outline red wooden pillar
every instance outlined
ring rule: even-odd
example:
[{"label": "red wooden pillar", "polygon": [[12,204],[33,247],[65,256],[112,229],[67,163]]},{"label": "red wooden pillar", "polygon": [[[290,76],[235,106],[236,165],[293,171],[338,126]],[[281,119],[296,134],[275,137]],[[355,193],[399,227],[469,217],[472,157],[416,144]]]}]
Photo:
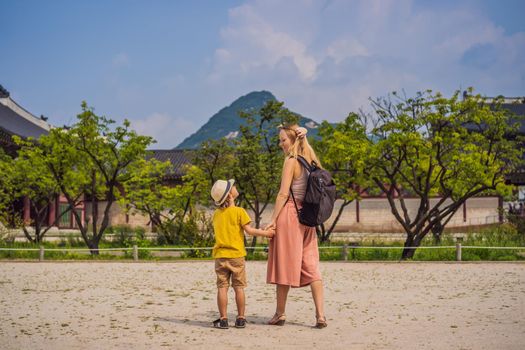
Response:
[{"label": "red wooden pillar", "polygon": [[360,201],[358,200],[356,200],[356,222],[359,223],[360,221]]},{"label": "red wooden pillar", "polygon": [[24,225],[29,225],[31,221],[30,214],[30,201],[29,197],[25,196],[23,200],[23,221]]},{"label": "red wooden pillar", "polygon": [[48,213],[49,213],[48,218],[48,226],[52,226],[55,221],[56,217],[56,200],[51,200],[49,204],[49,208]]}]

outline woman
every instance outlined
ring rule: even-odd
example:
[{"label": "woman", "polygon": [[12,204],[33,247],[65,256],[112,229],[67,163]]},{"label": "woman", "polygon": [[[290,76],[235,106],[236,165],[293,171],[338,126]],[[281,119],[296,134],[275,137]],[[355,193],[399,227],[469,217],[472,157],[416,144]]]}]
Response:
[{"label": "woman", "polygon": [[[294,204],[293,197],[300,209],[305,195],[308,173],[297,160],[297,156],[303,156],[310,164],[313,160],[320,166],[314,151],[307,141],[305,128],[301,128],[296,125],[292,125],[288,127],[281,127],[279,134],[279,144],[285,155],[280,188],[275,204],[272,220],[268,227],[275,228],[275,236],[270,242],[268,260],[267,283],[276,284],[276,313],[268,323],[272,325],[284,325],[286,317],[285,310],[287,297],[290,287],[304,287],[310,285],[316,310],[316,328],[323,328],[327,326],[323,303],[323,286],[319,266],[319,257],[316,232],[314,227],[305,226],[299,223],[297,209]],[[291,189],[293,198],[290,193]]]}]

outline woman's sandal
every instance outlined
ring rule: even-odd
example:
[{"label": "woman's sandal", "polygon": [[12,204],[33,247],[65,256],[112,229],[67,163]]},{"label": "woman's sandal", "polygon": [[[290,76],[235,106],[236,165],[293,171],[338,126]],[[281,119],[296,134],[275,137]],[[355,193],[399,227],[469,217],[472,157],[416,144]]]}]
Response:
[{"label": "woman's sandal", "polygon": [[285,323],[286,318],[285,314],[278,315],[276,312],[270,321],[268,321],[269,326],[270,325],[283,326]]},{"label": "woman's sandal", "polygon": [[326,317],[318,317],[316,323],[315,328],[321,329],[327,327]]}]

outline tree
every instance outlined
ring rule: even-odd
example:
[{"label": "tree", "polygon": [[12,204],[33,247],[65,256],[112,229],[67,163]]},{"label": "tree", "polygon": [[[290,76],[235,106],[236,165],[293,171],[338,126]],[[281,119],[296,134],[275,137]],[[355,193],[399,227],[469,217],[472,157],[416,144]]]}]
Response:
[{"label": "tree", "polygon": [[18,199],[18,190],[16,184],[17,183],[16,172],[13,158],[8,155],[0,149],[0,221],[7,227],[14,228],[22,225],[22,219],[19,212],[15,206],[15,200]]},{"label": "tree", "polygon": [[[241,194],[241,200],[247,207],[253,211],[255,218],[255,227],[260,228],[261,218],[269,203],[273,202],[279,190],[280,185],[279,180],[281,175],[283,160],[282,152],[278,146],[278,125],[286,123],[293,124],[298,122],[298,117],[283,106],[283,102],[269,101],[258,111],[239,113],[246,122],[241,127],[239,139],[236,140],[234,149],[237,162],[235,169],[235,178]],[[256,244],[256,237],[254,236],[251,244],[253,248]]]},{"label": "tree", "polygon": [[57,224],[61,217],[70,211],[71,207],[56,216],[50,224],[48,221],[48,211],[51,206],[55,204],[55,200],[60,192],[58,183],[49,171],[44,160],[42,149],[37,142],[31,138],[25,140],[13,135],[13,139],[20,148],[16,157],[13,161],[13,170],[12,175],[14,180],[14,187],[16,191],[15,198],[27,197],[31,209],[34,214],[30,225],[34,228],[32,233],[27,229],[26,224],[22,225],[22,229],[28,241],[35,243],[40,243],[48,231]]},{"label": "tree", "polygon": [[[69,131],[74,137],[74,146],[88,161],[89,167],[88,171],[91,181],[89,192],[91,199],[91,228],[92,236],[88,237],[87,233],[88,229],[87,222],[82,222],[81,216],[74,210],[73,213],[82,235],[87,245],[92,249],[92,253],[98,254],[98,245],[109,224],[110,212],[112,206],[121,194],[120,190],[129,176],[127,171],[133,163],[144,158],[146,154],[146,149],[153,141],[152,137],[138,135],[135,131],[131,130],[129,120],[124,120],[123,125],[112,129],[111,127],[114,121],[95,114],[92,108],[88,107],[86,102],[82,102],[82,113],[77,116],[78,121]],[[98,222],[99,197],[103,199],[106,203],[100,224]]]},{"label": "tree", "polygon": [[[254,214],[256,227],[260,227],[262,215],[270,203],[274,200],[279,188],[279,181],[283,159],[281,151],[278,146],[278,125],[287,122],[297,122],[298,117],[283,107],[283,102],[270,101],[259,110],[247,112],[241,112],[240,115],[245,121],[241,127],[239,137],[233,140],[226,139],[206,141],[192,158],[194,164],[202,170],[208,180],[208,189],[218,179],[225,179],[234,178],[240,193],[239,200],[241,205],[252,210]],[[208,194],[201,203],[206,204],[210,203]],[[257,237],[253,237],[251,245],[255,246]]]},{"label": "tree", "polygon": [[121,198],[121,203],[127,206],[131,210],[135,210],[147,215],[159,234],[163,236],[167,243],[172,244],[182,243],[187,238],[184,229],[190,215],[193,211],[197,200],[207,187],[207,183],[204,172],[195,166],[188,167],[182,179],[182,184],[171,186],[165,183],[164,179],[172,165],[168,162],[160,162],[154,159],[136,161],[130,169],[129,178],[125,183],[125,196]]},{"label": "tree", "polygon": [[319,132],[320,140],[312,142],[318,154],[323,167],[331,172],[337,191],[337,196],[341,201],[341,205],[338,210],[334,219],[328,228],[323,224],[316,227],[319,240],[322,242],[330,241],[330,237],[340,218],[345,208],[355,200],[360,200],[363,193],[368,192],[373,188],[373,183],[368,177],[364,176],[365,161],[369,145],[369,141],[367,138],[365,125],[360,121],[359,116],[355,113],[351,113],[343,122],[333,125],[325,121],[319,126]]},{"label": "tree", "polygon": [[[70,207],[75,208],[82,203],[90,205],[91,217],[86,216],[85,221],[77,210],[73,210],[73,215],[82,236],[86,244],[91,250],[92,254],[98,254],[99,243],[108,226],[111,207],[120,196],[122,187],[129,176],[128,170],[133,163],[144,158],[147,146],[153,141],[150,137],[137,135],[130,127],[129,121],[125,120],[122,125],[112,129],[114,121],[97,115],[83,101],[82,106],[82,113],[77,116],[77,122],[70,128],[56,128],[51,130],[49,134],[41,137],[40,144],[42,151],[43,161],[59,186],[61,192],[65,197]],[[99,223],[99,204],[102,199],[106,204]]]},{"label": "tree", "polygon": [[[394,93],[388,98],[381,98],[371,101],[374,108],[372,134],[365,173],[386,195],[393,215],[403,228],[407,236],[402,254],[402,259],[412,258],[416,250],[408,247],[418,247],[425,236],[434,229],[442,230],[467,199],[491,191],[501,193],[507,191],[504,175],[519,162],[520,152],[516,139],[508,136],[515,134],[516,126],[509,122],[509,113],[501,108],[501,98],[490,104],[480,96],[467,96],[461,100],[459,90],[449,99],[440,94],[428,91],[419,93],[412,99]],[[409,195],[415,195],[418,199],[417,211],[409,211],[404,199]]]},{"label": "tree", "polygon": [[[234,177],[235,169],[237,166],[237,159],[235,158],[233,141],[224,138],[217,140],[206,140],[197,151],[191,154],[191,158],[194,165],[201,169],[208,183],[209,189],[217,179],[229,179]],[[202,198],[204,204],[210,204],[209,200],[209,196]]]}]

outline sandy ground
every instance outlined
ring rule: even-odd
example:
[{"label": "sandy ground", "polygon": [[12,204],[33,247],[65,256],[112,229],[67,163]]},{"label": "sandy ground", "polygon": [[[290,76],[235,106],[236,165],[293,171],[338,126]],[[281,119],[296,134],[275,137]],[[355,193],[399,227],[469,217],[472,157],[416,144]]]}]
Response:
[{"label": "sandy ground", "polygon": [[[274,312],[274,287],[265,284],[265,262],[248,262],[247,316],[249,323],[246,329],[212,329],[211,321],[217,317],[215,294],[213,262],[136,263],[36,263],[0,262],[0,349],[179,349],[193,348],[236,349],[296,348],[351,349],[525,349],[525,263],[321,263],[325,284],[325,303],[329,326],[322,330],[314,329],[314,311],[309,289],[292,289],[289,298],[285,327],[264,325]],[[229,310],[230,321],[234,320],[236,313],[231,291]]]}]

